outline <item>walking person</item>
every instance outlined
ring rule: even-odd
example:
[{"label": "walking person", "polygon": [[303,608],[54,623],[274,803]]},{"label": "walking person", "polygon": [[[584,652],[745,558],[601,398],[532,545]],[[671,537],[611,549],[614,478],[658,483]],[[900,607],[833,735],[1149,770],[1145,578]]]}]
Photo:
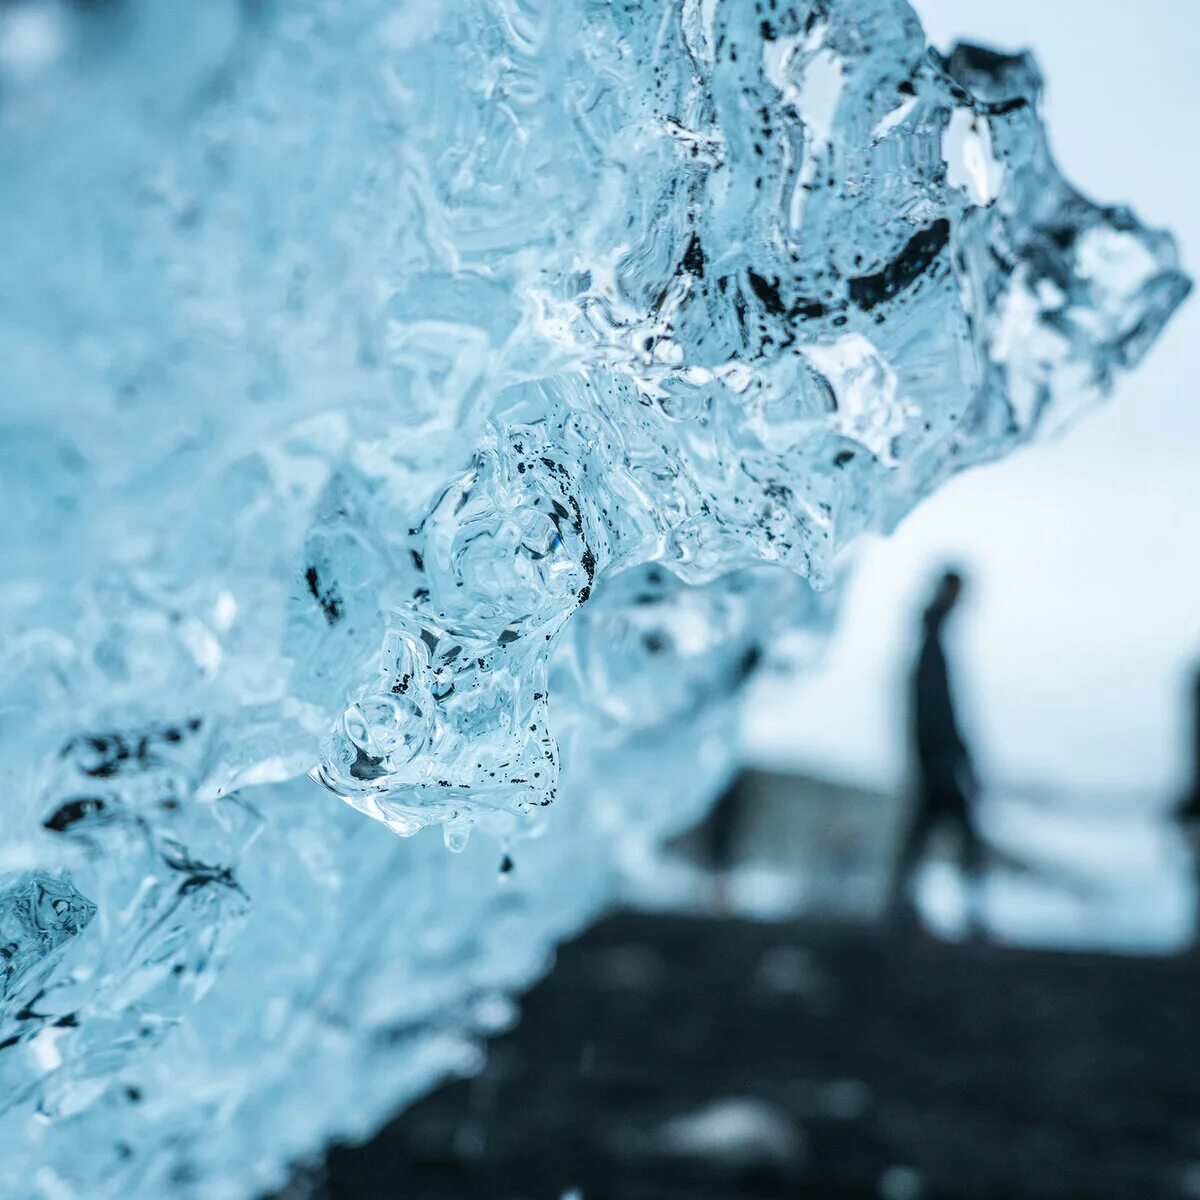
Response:
[{"label": "walking person", "polygon": [[909,907],[911,882],[934,834],[943,829],[953,832],[958,839],[959,859],[968,897],[968,922],[973,937],[983,933],[981,902],[984,849],[973,810],[979,787],[972,759],[958,723],[948,663],[942,639],[946,624],[961,598],[965,581],[959,572],[948,568],[941,576],[923,616],[921,641],[911,680],[910,712],[916,782],[914,805],[902,842],[891,887],[890,908],[896,913]]}]

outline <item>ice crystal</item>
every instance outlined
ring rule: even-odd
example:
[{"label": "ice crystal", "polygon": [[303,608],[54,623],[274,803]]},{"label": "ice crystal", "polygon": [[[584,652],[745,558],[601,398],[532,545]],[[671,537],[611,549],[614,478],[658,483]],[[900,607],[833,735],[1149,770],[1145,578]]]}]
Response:
[{"label": "ice crystal", "polygon": [[[1057,173],[1036,114],[1040,81],[1032,61],[966,46],[939,56],[902,0],[626,3],[591,0],[395,0],[73,4],[23,0],[0,11],[0,239],[0,507],[6,527],[0,583],[0,929],[5,970],[0,1030],[0,1192],[13,1198],[250,1197],[334,1135],[359,1136],[445,1072],[470,1068],[494,998],[536,978],[553,944],[596,914],[622,870],[698,814],[734,763],[736,697],[750,673],[822,629],[837,563],[860,531],[890,526],[943,478],[1070,416],[1143,353],[1188,288],[1169,237],[1081,197]],[[445,838],[400,839],[333,800],[331,792],[403,835],[440,824]]]}]

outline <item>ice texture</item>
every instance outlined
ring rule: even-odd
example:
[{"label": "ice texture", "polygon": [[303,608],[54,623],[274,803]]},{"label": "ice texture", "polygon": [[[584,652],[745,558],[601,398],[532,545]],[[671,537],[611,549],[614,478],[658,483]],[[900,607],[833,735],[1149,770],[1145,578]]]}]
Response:
[{"label": "ice texture", "polygon": [[644,0],[207,0],[202,4],[17,0],[0,9],[0,552],[0,956],[0,1194],[18,1200],[246,1200],[335,1137],[360,1137],[438,1078],[477,1063],[479,1036],[511,1019],[511,996],[546,969],[553,944],[596,916],[625,872],[651,869],[660,839],[696,818],[736,763],[737,696],[761,664],[802,656],[828,625],[839,568],[859,532],[890,527],[943,479],[1072,417],[1142,355],[1188,289],[1171,238],[1079,195],[1056,171],[1037,114],[1041,83],[1033,61],[964,45],[939,55],[901,0]]}]

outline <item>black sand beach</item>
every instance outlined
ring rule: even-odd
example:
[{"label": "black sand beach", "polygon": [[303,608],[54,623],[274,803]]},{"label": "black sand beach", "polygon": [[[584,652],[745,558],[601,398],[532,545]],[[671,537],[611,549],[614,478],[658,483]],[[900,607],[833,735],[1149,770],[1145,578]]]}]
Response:
[{"label": "black sand beach", "polygon": [[442,1088],[406,1112],[363,1148],[334,1148],[318,1177],[319,1200],[864,1200],[1151,1200],[1200,1196],[1200,968],[1192,958],[1138,958],[941,944],[918,930],[808,923],[760,924],[742,921],[620,914],[563,949],[553,973],[527,997],[516,1029],[492,1042],[484,1074]]}]

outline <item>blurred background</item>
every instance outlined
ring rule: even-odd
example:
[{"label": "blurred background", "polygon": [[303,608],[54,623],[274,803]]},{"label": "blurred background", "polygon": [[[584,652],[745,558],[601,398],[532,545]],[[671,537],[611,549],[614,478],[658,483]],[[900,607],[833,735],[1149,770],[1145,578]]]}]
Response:
[{"label": "blurred background", "polygon": [[[758,683],[743,729],[749,765],[708,823],[673,846],[666,867],[630,871],[624,909],[570,947],[522,1011],[499,1011],[485,1072],[438,1091],[362,1148],[341,1148],[295,1182],[294,1195],[525,1200],[877,1197],[881,1200],[1200,1197],[1200,982],[1193,852],[1176,810],[1192,783],[1195,742],[1194,678],[1200,653],[1200,307],[1193,299],[1111,401],[1058,439],[954,481],[855,562],[838,635],[817,671]],[[1189,0],[916,0],[932,41],[946,47],[958,38],[1035,53],[1049,82],[1045,113],[1065,174],[1097,200],[1125,199],[1148,223],[1173,229],[1193,270],[1200,239],[1195,125],[1200,112],[1200,6]],[[944,638],[960,723],[981,783],[973,811],[985,858],[974,926],[951,821],[925,844],[909,880],[912,906],[894,904],[896,856],[915,804],[907,709],[922,610],[945,563],[961,567],[968,583]]]},{"label": "blurred background", "polygon": [[[893,791],[905,780],[905,686],[921,608],[933,574],[948,559],[965,567],[971,582],[948,638],[961,717],[1005,835],[1088,873],[1107,872],[1122,895],[1095,896],[1091,903],[1036,887],[1000,889],[993,917],[1008,935],[1026,940],[1172,948],[1191,937],[1190,877],[1172,836],[1163,836],[1157,816],[1186,789],[1191,771],[1192,681],[1200,655],[1200,306],[1186,303],[1142,368],[1120,384],[1113,399],[1055,440],[954,480],[919,508],[890,538],[865,548],[848,592],[841,627],[823,669],[812,675],[765,682],[748,716],[746,734],[751,760],[776,769],[796,769],[874,790]],[[1194,124],[1200,112],[1200,8],[1190,0],[1147,0],[1135,8],[1107,0],[922,0],[915,5],[933,42],[944,47],[960,37],[1006,48],[1031,47],[1048,82],[1044,111],[1055,149],[1067,176],[1100,203],[1123,197],[1151,224],[1172,228],[1193,271],[1200,232]],[[1023,820],[1012,821],[1013,807],[1023,800]]]}]

